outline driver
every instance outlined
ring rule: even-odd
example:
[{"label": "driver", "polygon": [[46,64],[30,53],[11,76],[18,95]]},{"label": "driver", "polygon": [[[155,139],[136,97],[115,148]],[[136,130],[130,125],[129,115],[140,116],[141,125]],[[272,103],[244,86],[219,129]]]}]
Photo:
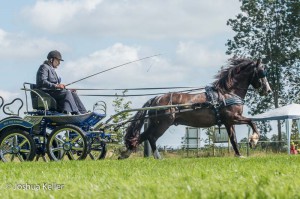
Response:
[{"label": "driver", "polygon": [[57,75],[55,69],[59,66],[61,61],[65,61],[62,58],[60,51],[54,50],[49,52],[47,56],[47,60],[40,66],[37,72],[36,78],[36,82],[37,88],[42,90],[52,96],[57,102],[58,107],[59,111],[67,114],[71,113],[72,115],[76,115],[83,114],[87,112],[83,104],[75,91],[68,90],[65,88],[65,84],[61,84],[61,79]]}]

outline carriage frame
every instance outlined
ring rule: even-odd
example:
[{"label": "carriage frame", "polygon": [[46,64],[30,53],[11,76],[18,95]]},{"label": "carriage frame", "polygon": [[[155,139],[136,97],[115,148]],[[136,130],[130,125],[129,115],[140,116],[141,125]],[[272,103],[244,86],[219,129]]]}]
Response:
[{"label": "carriage frame", "polygon": [[[5,162],[18,161],[30,161],[41,158],[46,161],[51,160],[58,161],[67,159],[72,160],[82,160],[89,156],[92,160],[104,159],[106,155],[107,149],[106,143],[113,141],[111,134],[105,133],[105,129],[101,128],[101,120],[106,117],[106,104],[102,101],[98,101],[93,108],[93,112],[89,112],[81,115],[69,115],[60,113],[53,109],[53,104],[55,101],[51,96],[41,90],[34,88],[34,84],[28,83],[24,83],[21,90],[25,90],[26,107],[25,118],[19,116],[20,109],[23,107],[23,102],[20,98],[14,99],[12,103],[5,104],[2,96],[1,99],[0,109],[3,105],[3,112],[8,116],[0,121],[0,159]],[[5,107],[12,104],[17,100],[22,102],[17,114],[9,113],[5,111]],[[28,110],[29,104],[28,93],[30,93],[33,110]]]}]

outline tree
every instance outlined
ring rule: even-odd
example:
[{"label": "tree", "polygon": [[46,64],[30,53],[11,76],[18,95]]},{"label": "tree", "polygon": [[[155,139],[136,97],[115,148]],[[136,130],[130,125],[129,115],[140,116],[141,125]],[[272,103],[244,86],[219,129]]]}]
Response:
[{"label": "tree", "polygon": [[[277,108],[288,103],[295,102],[300,102],[300,91],[299,87],[300,79],[300,44],[300,4],[299,0],[241,0],[242,3],[241,8],[242,13],[238,14],[235,19],[229,19],[227,23],[236,33],[232,40],[228,40],[226,44],[228,47],[227,54],[241,56],[250,57],[256,59],[261,58],[268,71],[267,77],[273,90],[272,95],[265,97],[259,97],[254,91],[250,91],[245,100],[250,109],[248,113],[253,115],[264,112],[272,108]],[[280,142],[282,138],[281,131],[281,125],[278,121],[278,139]],[[264,133],[268,132],[270,126],[264,128],[260,124],[259,127]]]},{"label": "tree", "polygon": [[294,144],[299,144],[300,137],[299,132],[298,126],[297,124],[297,120],[292,120],[291,136],[291,140],[292,140],[296,143]]}]

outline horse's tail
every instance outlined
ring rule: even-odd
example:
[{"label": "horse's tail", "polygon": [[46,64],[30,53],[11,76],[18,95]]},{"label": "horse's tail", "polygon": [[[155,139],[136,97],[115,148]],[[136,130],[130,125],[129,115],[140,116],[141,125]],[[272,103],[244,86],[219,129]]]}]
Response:
[{"label": "horse's tail", "polygon": [[[139,110],[134,116],[132,120],[133,120],[127,128],[126,131],[124,138],[124,140],[126,148],[131,150],[136,148],[138,144],[138,138],[140,134],[140,130],[141,130],[143,123],[144,125],[145,116],[147,112],[147,110]],[[151,106],[151,105],[155,99],[155,98],[156,97],[152,98],[145,103],[142,108],[148,107]]]}]

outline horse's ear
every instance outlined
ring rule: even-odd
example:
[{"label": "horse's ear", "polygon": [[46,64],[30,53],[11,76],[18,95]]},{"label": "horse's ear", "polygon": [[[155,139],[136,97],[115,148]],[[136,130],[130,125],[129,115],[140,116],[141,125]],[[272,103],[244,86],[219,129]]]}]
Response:
[{"label": "horse's ear", "polygon": [[258,59],[256,65],[257,68],[261,63],[261,59]]}]

